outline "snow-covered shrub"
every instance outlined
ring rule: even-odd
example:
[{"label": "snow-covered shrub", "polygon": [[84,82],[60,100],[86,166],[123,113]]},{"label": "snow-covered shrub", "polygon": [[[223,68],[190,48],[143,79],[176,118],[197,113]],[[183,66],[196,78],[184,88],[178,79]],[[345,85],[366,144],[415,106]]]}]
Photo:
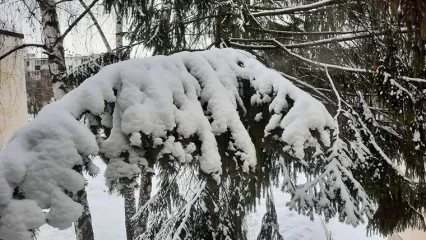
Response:
[{"label": "snow-covered shrub", "polygon": [[[243,220],[245,212],[255,207],[256,201],[269,186],[278,184],[279,176],[284,176],[283,188],[294,196],[289,205],[301,212],[313,216],[314,212],[324,213],[327,218],[338,214],[342,220],[355,225],[362,221],[362,215],[371,213],[370,202],[359,183],[352,177],[350,157],[343,150],[345,146],[338,136],[336,122],[321,103],[283,78],[279,73],[264,66],[247,52],[229,49],[215,50],[194,53],[184,52],[165,57],[159,56],[146,59],[124,61],[104,68],[60,100],[45,107],[34,120],[15,133],[5,150],[0,153],[0,239],[30,239],[31,230],[45,223],[61,229],[69,227],[81,214],[83,208],[68,197],[67,192],[76,192],[84,187],[84,178],[75,169],[82,166],[90,172],[97,171],[89,156],[99,154],[107,160],[105,175],[108,185],[117,189],[135,186],[141,165],[148,168],[157,167],[161,178],[160,190],[148,203],[141,207],[135,217],[149,213],[151,221],[141,239],[172,239],[189,238],[198,239],[215,236],[219,238],[244,239]],[[310,177],[308,183],[298,184],[293,176],[296,171],[307,173]],[[84,114],[89,118],[90,130],[77,120]],[[42,214],[43,209],[50,209],[48,213]]]}]

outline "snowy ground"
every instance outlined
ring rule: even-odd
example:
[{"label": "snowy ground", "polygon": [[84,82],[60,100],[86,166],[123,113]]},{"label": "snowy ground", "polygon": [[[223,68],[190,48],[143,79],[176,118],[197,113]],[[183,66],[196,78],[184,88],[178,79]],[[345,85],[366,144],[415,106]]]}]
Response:
[{"label": "snowy ground", "polygon": [[[116,195],[109,195],[104,184],[104,179],[102,173],[105,168],[105,166],[98,157],[94,161],[101,169],[101,174],[95,178],[87,177],[89,181],[88,188],[88,196],[91,209],[95,235],[95,240],[125,240],[123,199]],[[286,240],[326,240],[322,223],[319,217],[316,217],[315,221],[310,221],[308,217],[298,215],[297,212],[291,211],[285,206],[285,202],[289,200],[289,196],[279,191],[275,191],[274,196],[280,229],[280,231]],[[331,231],[333,235],[333,240],[383,240],[385,239],[377,236],[366,237],[366,232],[364,226],[360,226],[356,228],[340,223],[336,220],[332,220],[326,225]],[[70,228],[62,231],[58,230],[46,225],[41,227],[37,240],[75,240],[74,228]],[[252,214],[249,221],[250,239],[256,239],[256,235],[259,231],[262,218],[265,211],[265,206],[263,201],[258,207],[257,212]]]}]

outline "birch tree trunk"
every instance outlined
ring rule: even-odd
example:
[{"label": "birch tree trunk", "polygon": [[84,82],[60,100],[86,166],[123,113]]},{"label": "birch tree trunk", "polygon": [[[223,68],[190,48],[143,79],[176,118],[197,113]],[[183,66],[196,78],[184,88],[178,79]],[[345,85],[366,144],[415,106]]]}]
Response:
[{"label": "birch tree trunk", "polygon": [[[136,212],[136,208],[135,189],[132,187],[126,187],[126,183],[124,189],[122,190],[122,194],[124,198],[125,219],[125,223],[127,240],[132,240],[138,235],[135,235],[135,225],[131,219]],[[123,47],[123,17],[122,13],[124,8],[119,4],[117,4],[116,8],[116,48]]]},{"label": "birch tree trunk", "polygon": [[123,10],[122,11],[122,6],[118,4],[117,8],[116,9],[116,48],[124,46],[123,45],[123,18],[122,14]]},{"label": "birch tree trunk", "polygon": [[64,83],[60,80],[59,76],[66,71],[65,57],[63,43],[63,38],[62,38],[59,26],[59,21],[56,9],[56,5],[54,0],[37,0],[39,5],[42,17],[42,37],[44,42],[47,49],[50,73],[52,74],[52,78],[54,98],[57,100],[63,97],[68,91]]},{"label": "birch tree trunk", "polygon": [[[70,89],[70,86],[66,86],[64,82],[59,78],[66,70],[65,56],[63,42],[63,37],[60,32],[58,15],[56,9],[56,4],[54,0],[37,0],[41,12],[42,28],[42,37],[46,47],[47,51],[50,72],[52,76],[54,98],[57,100],[61,99]],[[77,240],[93,240],[94,238],[91,215],[87,198],[87,193],[85,189],[83,189],[73,195],[73,199],[84,207],[84,211],[81,217],[74,223]]]}]

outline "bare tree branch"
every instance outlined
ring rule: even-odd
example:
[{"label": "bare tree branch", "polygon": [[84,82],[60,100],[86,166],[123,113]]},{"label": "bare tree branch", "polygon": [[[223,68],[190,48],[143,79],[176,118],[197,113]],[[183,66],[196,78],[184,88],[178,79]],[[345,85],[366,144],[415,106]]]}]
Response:
[{"label": "bare tree branch", "polygon": [[21,49],[28,47],[36,47],[46,49],[46,46],[43,44],[24,44],[20,45],[12,49],[1,56],[0,57],[0,61],[5,58],[9,55]]},{"label": "bare tree branch", "polygon": [[84,12],[80,14],[80,16],[76,18],[74,22],[69,26],[57,41],[58,43],[59,39],[64,39],[65,37],[75,26],[85,15],[85,14],[89,12],[90,10],[99,0],[95,0],[88,6],[87,7]]},{"label": "bare tree branch", "polygon": [[[112,51],[111,50],[111,48],[106,38],[104,33],[101,28],[97,20],[93,14],[89,9],[88,13],[93,22],[99,33],[103,41],[108,52]],[[79,0],[82,6],[87,10],[88,8],[87,4],[83,1],[85,0]]]},{"label": "bare tree branch", "polygon": [[56,5],[66,2],[70,2],[74,0],[61,0],[55,3],[55,5]]}]

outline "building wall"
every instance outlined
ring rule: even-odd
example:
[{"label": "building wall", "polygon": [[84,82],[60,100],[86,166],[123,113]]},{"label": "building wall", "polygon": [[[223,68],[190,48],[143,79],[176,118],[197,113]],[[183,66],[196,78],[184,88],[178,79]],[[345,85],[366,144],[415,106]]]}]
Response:
[{"label": "building wall", "polygon": [[[24,50],[19,50],[0,61],[0,150],[4,148],[9,139],[16,130],[28,121],[25,79],[24,55]],[[24,35],[0,30],[0,55],[1,55],[17,46],[22,44]]]},{"label": "building wall", "polygon": [[408,230],[402,233],[395,234],[390,237],[389,236],[389,240],[426,240],[426,232],[421,231],[417,230]]}]

